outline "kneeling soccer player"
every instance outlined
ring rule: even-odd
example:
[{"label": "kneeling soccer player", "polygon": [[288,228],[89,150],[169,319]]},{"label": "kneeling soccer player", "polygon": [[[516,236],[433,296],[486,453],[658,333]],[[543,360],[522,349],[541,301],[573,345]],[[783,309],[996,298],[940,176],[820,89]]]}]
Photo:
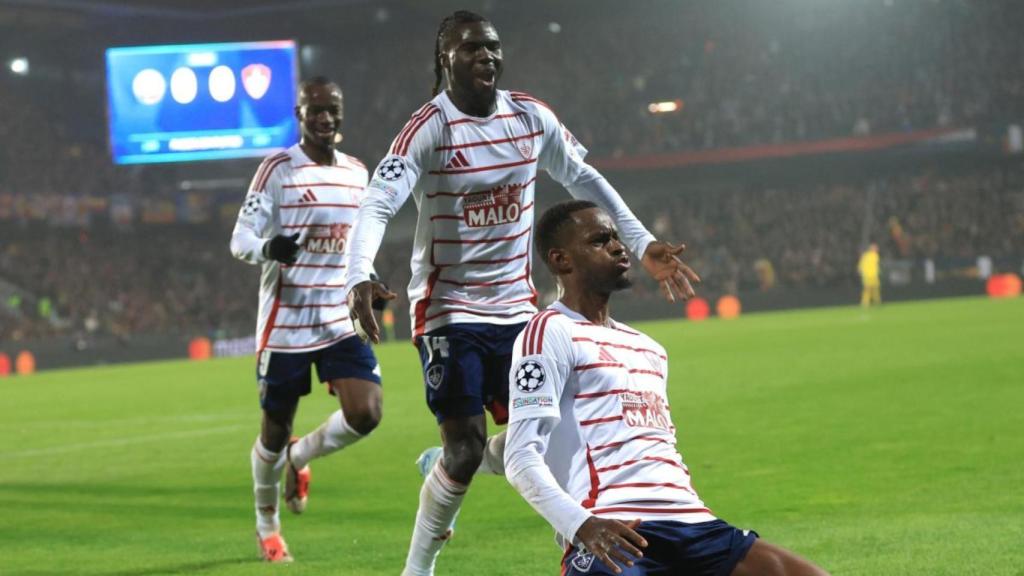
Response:
[{"label": "kneeling soccer player", "polygon": [[554,527],[565,547],[562,575],[625,574],[636,576],[663,574],[758,576],[821,575],[826,572],[788,550],[759,540],[756,533],[734,527],[714,516],[693,490],[687,468],[678,452],[666,391],[667,359],[664,348],[648,337],[609,318],[610,294],[630,286],[630,260],[608,214],[589,201],[569,201],[550,208],[536,227],[537,250],[565,291],[561,299],[534,317],[516,340],[510,379],[510,416],[505,455],[506,475],[515,488]]}]

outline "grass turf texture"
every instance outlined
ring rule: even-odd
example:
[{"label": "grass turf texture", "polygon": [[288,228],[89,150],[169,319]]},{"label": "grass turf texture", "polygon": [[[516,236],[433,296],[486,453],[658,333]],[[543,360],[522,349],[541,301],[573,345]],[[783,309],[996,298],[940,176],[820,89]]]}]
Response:
[{"label": "grass turf texture", "polygon": [[[1024,300],[960,299],[893,305],[865,313],[855,308],[765,314],[695,324],[671,321],[638,325],[669,349],[670,395],[682,453],[700,494],[718,516],[809,557],[838,575],[1024,575],[1024,425]],[[369,439],[315,464],[310,508],[299,518],[282,511],[284,532],[297,563],[284,568],[256,561],[248,454],[259,425],[252,359],[156,363],[62,371],[0,380],[0,574],[32,576],[69,574],[135,576],[166,574],[397,575],[404,560],[421,482],[412,462],[424,447],[437,443],[437,431],[424,404],[420,372],[413,348],[405,343],[378,347],[385,378],[385,418]],[[460,515],[456,536],[439,558],[438,574],[557,574],[560,555],[547,526],[500,477],[478,477]],[[301,405],[295,428],[303,434],[319,424],[336,404],[318,387]]]}]

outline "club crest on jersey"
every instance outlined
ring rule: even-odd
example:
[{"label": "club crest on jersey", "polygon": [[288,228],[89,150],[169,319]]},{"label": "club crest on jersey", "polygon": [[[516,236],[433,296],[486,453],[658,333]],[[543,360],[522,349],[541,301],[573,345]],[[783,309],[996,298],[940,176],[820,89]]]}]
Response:
[{"label": "club crest on jersey", "polygon": [[404,161],[399,156],[393,156],[383,161],[377,171],[377,175],[382,179],[386,181],[396,181],[404,175],[406,168]]},{"label": "club crest on jersey", "polygon": [[515,379],[517,388],[523,392],[533,392],[539,389],[544,385],[545,379],[545,374],[542,366],[537,362],[530,360],[521,364],[516,372]]},{"label": "club crest on jersey", "polygon": [[524,186],[520,184],[509,184],[499,186],[487,191],[469,194],[463,200],[464,221],[468,227],[487,227],[519,222],[522,211],[522,193]]},{"label": "club crest on jersey", "polygon": [[572,566],[577,570],[585,573],[589,571],[593,564],[594,560],[594,555],[581,549],[577,551],[571,562]]},{"label": "club crest on jersey", "polygon": [[431,389],[437,390],[442,382],[444,377],[444,365],[433,365],[426,371],[425,378],[427,384]]},{"label": "club crest on jersey", "polygon": [[344,254],[347,239],[347,235],[351,227],[351,224],[339,223],[329,225],[329,236],[324,236],[308,237],[303,247],[305,251],[312,253],[323,254]]},{"label": "club crest on jersey", "polygon": [[630,427],[656,428],[668,431],[672,431],[672,424],[667,404],[663,397],[652,391],[626,391],[619,394],[623,415],[623,422]]},{"label": "club crest on jersey", "polygon": [[527,160],[531,159],[534,147],[534,137],[533,136],[516,141],[516,147],[523,158]]}]

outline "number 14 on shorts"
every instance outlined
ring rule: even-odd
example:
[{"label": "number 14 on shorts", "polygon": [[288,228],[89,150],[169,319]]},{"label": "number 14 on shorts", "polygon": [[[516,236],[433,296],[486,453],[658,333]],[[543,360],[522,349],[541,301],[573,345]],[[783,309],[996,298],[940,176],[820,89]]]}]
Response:
[{"label": "number 14 on shorts", "polygon": [[426,336],[422,336],[428,356],[428,364],[433,363],[436,352],[440,358],[449,358],[449,344],[446,337],[442,336]]}]

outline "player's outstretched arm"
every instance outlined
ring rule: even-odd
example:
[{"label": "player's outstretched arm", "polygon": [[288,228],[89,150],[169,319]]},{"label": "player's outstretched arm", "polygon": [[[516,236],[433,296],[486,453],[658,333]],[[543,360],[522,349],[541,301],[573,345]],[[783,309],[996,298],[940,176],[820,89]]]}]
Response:
[{"label": "player's outstretched arm", "polygon": [[576,533],[576,540],[599,560],[609,567],[617,574],[621,573],[622,569],[619,565],[630,567],[634,565],[633,559],[642,557],[644,553],[639,549],[646,547],[647,543],[643,536],[635,531],[642,520],[638,519],[626,523],[616,520],[592,516],[585,521]]},{"label": "player's outstretched arm", "polygon": [[672,303],[678,297],[686,300],[696,295],[692,285],[700,282],[699,276],[678,257],[687,249],[683,243],[675,246],[666,242],[654,241],[648,245],[641,259],[642,264],[651,277],[659,283],[663,296]]}]

